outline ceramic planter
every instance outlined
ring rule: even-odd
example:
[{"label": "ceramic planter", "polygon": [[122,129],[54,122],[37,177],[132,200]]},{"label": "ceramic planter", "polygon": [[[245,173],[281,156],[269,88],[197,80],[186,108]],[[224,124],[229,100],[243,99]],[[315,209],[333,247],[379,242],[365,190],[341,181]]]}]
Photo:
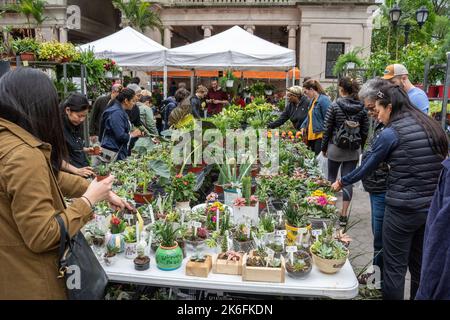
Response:
[{"label": "ceramic planter", "polygon": [[188,210],[192,209],[190,207],[190,201],[185,201],[183,202],[176,202],[175,207],[175,209],[177,209],[181,211],[184,210]]},{"label": "ceramic planter", "polygon": [[300,235],[300,231],[305,231],[302,233],[306,234],[307,232],[307,228],[306,226],[300,227],[296,227],[292,226],[286,222],[285,225],[286,230],[288,239],[292,241],[293,242],[295,242]]},{"label": "ceramic planter", "polygon": [[224,189],[223,186],[217,183],[215,183],[214,186],[214,192],[218,194],[224,193]]},{"label": "ceramic planter", "polygon": [[233,239],[233,250],[237,252],[243,252],[247,253],[254,249],[255,247],[254,241],[253,240],[243,241],[239,241],[235,239]]},{"label": "ceramic planter", "polygon": [[333,274],[338,272],[344,265],[348,257],[349,253],[347,249],[347,254],[344,258],[340,259],[324,259],[318,256],[312,252],[310,250],[314,263],[321,272],[328,274]]},{"label": "ceramic planter", "polygon": [[125,249],[124,233],[120,233],[118,234],[111,234],[107,236],[107,240],[106,240],[108,248],[117,248],[119,253],[124,251]]},{"label": "ceramic planter", "polygon": [[175,241],[175,246],[171,247],[167,247],[159,246],[157,250],[155,255],[157,267],[162,270],[166,271],[175,270],[179,268],[182,264],[183,258],[183,254],[181,249]]},{"label": "ceramic planter", "polygon": [[24,52],[20,54],[20,57],[21,61],[29,61],[27,62],[35,61],[35,57],[34,53],[28,52]]},{"label": "ceramic planter", "polygon": [[285,261],[283,257],[280,257],[281,262],[281,266],[277,268],[267,267],[257,267],[247,266],[247,259],[253,256],[253,252],[249,252],[251,253],[245,255],[243,259],[243,264],[242,277],[243,281],[267,282],[278,283],[285,283]]},{"label": "ceramic planter", "polygon": [[239,196],[236,189],[224,189],[224,204],[229,206],[233,206],[234,202]]},{"label": "ceramic planter", "polygon": [[134,260],[135,270],[140,271],[144,271],[149,269],[150,265],[150,258],[146,256],[145,256],[141,258],[137,257]]},{"label": "ceramic planter", "polygon": [[233,206],[233,223],[236,224],[245,223],[249,221],[252,225],[257,225],[259,221],[259,203],[258,203],[254,206],[243,206],[241,207]]},{"label": "ceramic planter", "polygon": [[135,259],[137,256],[137,243],[135,242],[133,243],[125,243],[125,258],[128,259]]},{"label": "ceramic planter", "polygon": [[226,87],[230,88],[234,86],[234,80],[227,80],[226,83]]},{"label": "ceramic planter", "polygon": [[117,255],[115,255],[109,256],[108,253],[105,253],[104,258],[103,256],[103,260],[106,266],[111,266],[115,264],[118,259]]},{"label": "ceramic planter", "polygon": [[189,260],[186,265],[186,275],[206,278],[211,270],[212,268],[212,259],[210,255],[207,255],[205,261],[201,262],[193,261]]},{"label": "ceramic planter", "polygon": [[218,259],[218,255],[216,254],[213,259],[213,273],[219,274],[240,275],[242,274],[242,267],[243,255],[240,256],[240,260],[238,261],[229,261],[225,259]]}]

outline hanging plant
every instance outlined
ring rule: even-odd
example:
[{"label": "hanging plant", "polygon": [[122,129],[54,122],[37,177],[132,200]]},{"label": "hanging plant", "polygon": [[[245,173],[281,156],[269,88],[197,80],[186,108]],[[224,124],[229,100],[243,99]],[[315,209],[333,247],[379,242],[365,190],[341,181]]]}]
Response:
[{"label": "hanging plant", "polygon": [[[362,50],[361,48],[357,48],[353,50],[352,50],[347,53],[340,55],[337,60],[333,69],[333,75],[337,76],[342,73],[347,69],[353,69],[356,67],[362,67],[364,63],[362,59],[358,56],[361,52]],[[353,66],[349,66],[349,64],[354,64]]]}]

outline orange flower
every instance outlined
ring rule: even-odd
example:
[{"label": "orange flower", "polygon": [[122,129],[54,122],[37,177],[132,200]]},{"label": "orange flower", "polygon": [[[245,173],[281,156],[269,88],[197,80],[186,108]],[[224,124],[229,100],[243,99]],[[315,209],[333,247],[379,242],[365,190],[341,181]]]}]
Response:
[{"label": "orange flower", "polygon": [[282,133],[282,137],[285,138],[286,136],[286,132],[283,131]]},{"label": "orange flower", "polygon": [[178,179],[182,178],[182,174],[177,174],[176,177]]},{"label": "orange flower", "polygon": [[288,136],[292,136],[293,135],[292,131],[289,131],[288,134]]}]

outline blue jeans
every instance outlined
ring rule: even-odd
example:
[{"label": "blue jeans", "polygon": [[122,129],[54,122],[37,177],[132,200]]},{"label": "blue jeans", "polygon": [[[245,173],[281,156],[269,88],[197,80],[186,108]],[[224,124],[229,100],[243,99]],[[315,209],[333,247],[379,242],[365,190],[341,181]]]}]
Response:
[{"label": "blue jeans", "polygon": [[383,254],[381,251],[382,247],[382,231],[383,223],[385,208],[385,193],[369,193],[370,197],[371,207],[372,229],[374,240],[374,259],[373,264],[379,266],[381,271],[383,268]]}]

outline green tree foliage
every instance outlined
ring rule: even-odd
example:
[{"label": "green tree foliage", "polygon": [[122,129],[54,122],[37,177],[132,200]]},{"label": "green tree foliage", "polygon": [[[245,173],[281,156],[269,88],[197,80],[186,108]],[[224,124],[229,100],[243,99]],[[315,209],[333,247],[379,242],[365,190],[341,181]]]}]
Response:
[{"label": "green tree foliage", "polygon": [[143,2],[140,0],[131,0],[127,1],[121,0],[113,0],[114,7],[120,10],[122,14],[122,18],[128,21],[129,25],[143,32],[148,28],[155,29],[155,28],[160,29],[162,28],[162,23],[159,16],[156,12],[151,9],[151,3],[147,2]]}]

